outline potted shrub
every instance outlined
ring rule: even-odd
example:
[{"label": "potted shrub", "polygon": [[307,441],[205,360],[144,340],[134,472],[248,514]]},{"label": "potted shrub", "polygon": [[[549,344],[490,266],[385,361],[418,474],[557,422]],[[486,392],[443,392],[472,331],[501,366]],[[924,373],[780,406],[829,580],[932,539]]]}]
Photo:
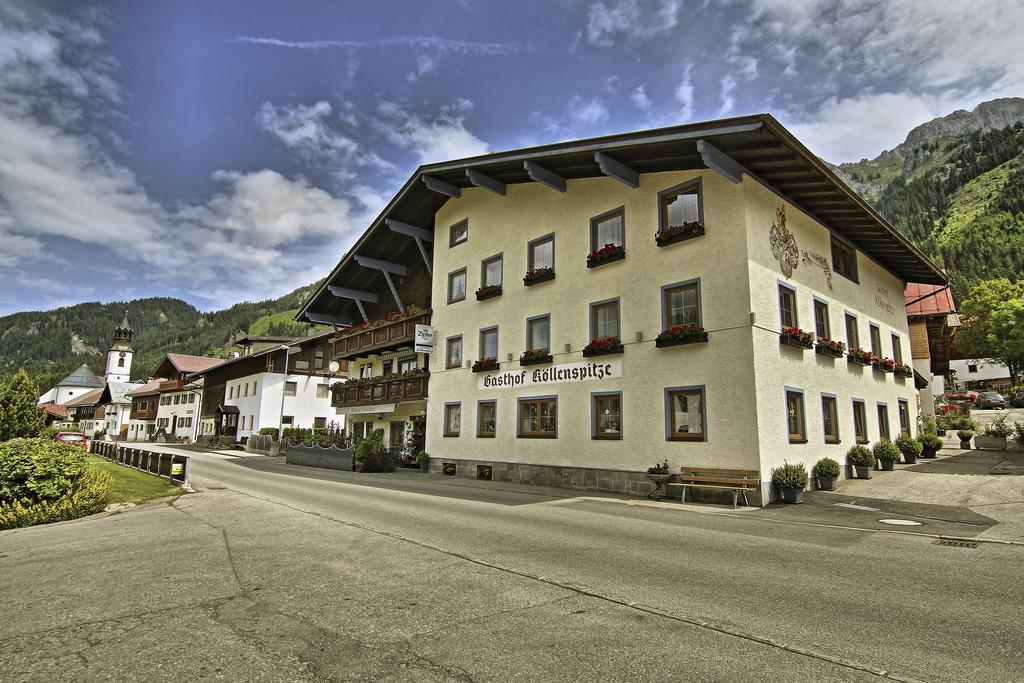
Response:
[{"label": "potted shrub", "polygon": [[587,258],[587,267],[591,268],[625,258],[625,251],[624,246],[607,243],[602,247],[590,253]]},{"label": "potted shrub", "polygon": [[499,367],[496,357],[485,357],[474,362],[471,369],[475,373],[497,370]]},{"label": "potted shrub", "polygon": [[502,294],[502,285],[489,285],[478,288],[475,293],[476,300],[480,301],[496,297]]},{"label": "potted shrub", "polygon": [[546,350],[529,350],[524,352],[521,355],[519,359],[520,365],[525,366],[549,363],[553,361],[552,355]]},{"label": "potted shrub", "polygon": [[555,279],[555,273],[553,268],[549,267],[541,267],[528,271],[523,278],[523,282],[525,286],[530,286]]},{"label": "potted shrub", "polygon": [[801,503],[804,490],[807,486],[809,481],[809,476],[803,464],[792,465],[784,462],[784,466],[772,469],[772,481],[780,490],[783,502],[792,504]]},{"label": "potted shrub", "polygon": [[796,327],[791,326],[783,329],[780,335],[780,343],[802,349],[808,349],[813,348],[814,344],[815,335]]},{"label": "potted shrub", "polygon": [[870,352],[860,348],[856,348],[850,350],[847,356],[849,363],[858,365],[867,366],[871,364],[873,358]]},{"label": "potted shrub", "polygon": [[1024,423],[1018,422],[1014,422],[1013,427],[1015,435],[1014,438],[1017,443],[1019,447],[1024,448]]},{"label": "potted shrub", "polygon": [[942,440],[937,435],[931,434],[925,434],[917,438],[922,446],[921,457],[928,459],[937,457],[937,452],[942,448],[943,444]]},{"label": "potted shrub", "polygon": [[1012,430],[1008,422],[1008,417],[1004,414],[994,420],[984,428],[983,433],[975,436],[975,448],[982,449],[1007,450],[1007,439],[1012,435]]},{"label": "potted shrub", "polygon": [[882,440],[874,444],[872,451],[874,456],[879,462],[882,470],[887,471],[893,471],[895,462],[900,459],[900,449],[890,442],[885,440]]},{"label": "potted shrub", "polygon": [[583,356],[586,357],[622,353],[623,351],[623,346],[619,337],[604,337],[593,340],[583,348]]},{"label": "potted shrub", "polygon": [[663,348],[677,345],[699,343],[708,341],[708,335],[700,325],[695,324],[680,325],[672,326],[668,329],[661,332],[655,340],[657,348]]},{"label": "potted shrub", "polygon": [[834,358],[841,358],[844,354],[845,346],[843,342],[825,337],[818,337],[815,349],[818,354],[825,355]]},{"label": "potted shrub", "polygon": [[960,440],[960,449],[971,449],[971,440],[975,435],[975,431],[968,429],[962,429],[957,432],[957,435]]},{"label": "potted shrub", "polygon": [[814,471],[817,481],[817,485],[820,490],[835,491],[837,487],[837,482],[841,472],[840,464],[836,460],[826,457],[819,460],[814,467]]},{"label": "potted shrub", "polygon": [[421,451],[417,454],[416,459],[417,463],[421,471],[425,472],[429,472],[429,462],[430,458],[429,454],[425,451]]},{"label": "potted shrub", "polygon": [[847,457],[849,463],[853,468],[857,478],[864,479],[872,479],[872,471],[875,466],[877,461],[871,450],[862,445],[857,445],[848,450]]},{"label": "potted shrub", "polygon": [[916,463],[918,456],[923,452],[923,445],[917,440],[910,436],[902,435],[896,439],[895,444],[903,456],[904,463],[908,464],[912,464]]}]

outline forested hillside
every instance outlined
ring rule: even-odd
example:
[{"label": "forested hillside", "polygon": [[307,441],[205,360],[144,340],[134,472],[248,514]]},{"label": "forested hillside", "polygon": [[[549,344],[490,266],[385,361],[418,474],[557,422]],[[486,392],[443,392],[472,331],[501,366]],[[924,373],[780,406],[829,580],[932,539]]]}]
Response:
[{"label": "forested hillside", "polygon": [[305,331],[305,325],[296,323],[290,318],[317,282],[274,300],[241,303],[221,311],[203,313],[181,300],[170,298],[151,298],[105,304],[85,303],[44,312],[22,312],[0,318],[0,376],[11,374],[23,366],[44,391],[66,374],[85,362],[98,374],[102,376],[107,351],[110,347],[114,328],[121,322],[126,310],[134,330],[132,378],[143,378],[149,375],[166,352],[226,357],[234,338],[250,333],[301,336]]}]

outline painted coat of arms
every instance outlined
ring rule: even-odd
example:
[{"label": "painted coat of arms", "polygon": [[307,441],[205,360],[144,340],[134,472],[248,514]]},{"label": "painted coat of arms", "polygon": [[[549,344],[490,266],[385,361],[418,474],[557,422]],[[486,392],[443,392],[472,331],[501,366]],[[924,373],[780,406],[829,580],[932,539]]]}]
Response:
[{"label": "painted coat of arms", "polygon": [[779,262],[781,270],[787,279],[791,277],[794,269],[798,266],[800,254],[794,236],[789,230],[786,222],[785,207],[780,205],[776,211],[776,219],[770,228],[769,239],[773,255]]}]

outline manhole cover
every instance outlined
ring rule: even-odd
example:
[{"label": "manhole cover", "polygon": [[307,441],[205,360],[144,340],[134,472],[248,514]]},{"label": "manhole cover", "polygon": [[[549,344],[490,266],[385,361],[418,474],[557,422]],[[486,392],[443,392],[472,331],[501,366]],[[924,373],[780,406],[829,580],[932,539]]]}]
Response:
[{"label": "manhole cover", "polygon": [[977,548],[980,544],[977,542],[948,539],[939,539],[934,542],[934,544],[943,546],[967,548]]},{"label": "manhole cover", "polygon": [[879,522],[885,524],[901,526],[919,526],[923,523],[915,521],[904,519],[880,519]]}]

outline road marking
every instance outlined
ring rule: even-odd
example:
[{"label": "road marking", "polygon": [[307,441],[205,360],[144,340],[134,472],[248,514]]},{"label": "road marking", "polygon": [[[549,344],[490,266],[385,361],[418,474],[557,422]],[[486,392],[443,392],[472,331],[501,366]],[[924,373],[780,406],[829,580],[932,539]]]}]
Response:
[{"label": "road marking", "polygon": [[915,521],[904,519],[880,519],[879,522],[886,524],[900,526],[919,526],[923,523]]},{"label": "road marking", "polygon": [[834,503],[833,505],[835,506],[865,511],[873,511],[871,512],[879,511],[879,508],[876,508],[865,506],[849,503]]}]

